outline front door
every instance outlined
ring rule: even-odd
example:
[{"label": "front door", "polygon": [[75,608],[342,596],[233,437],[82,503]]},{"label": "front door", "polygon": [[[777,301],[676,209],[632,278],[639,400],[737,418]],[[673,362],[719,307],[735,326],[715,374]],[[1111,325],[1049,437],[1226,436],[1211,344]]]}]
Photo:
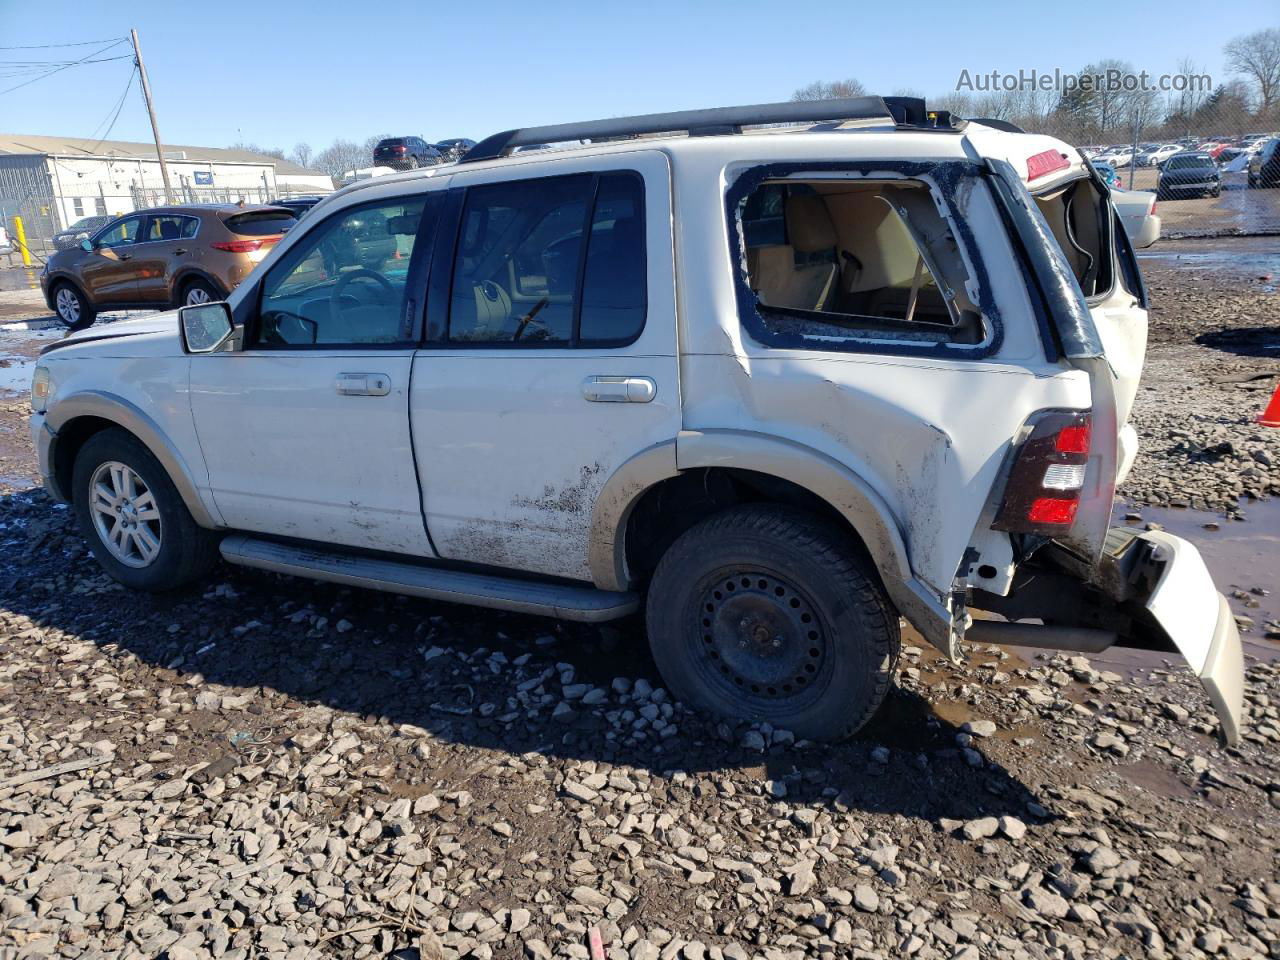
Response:
[{"label": "front door", "polygon": [[118,221],[94,238],[92,251],[87,251],[82,255],[80,274],[88,297],[97,306],[132,303],[138,299],[137,269],[134,258],[135,244],[140,234],[144,220],[143,216],[131,216]]},{"label": "front door", "polygon": [[415,359],[411,403],[412,425],[428,527],[441,557],[576,579],[589,579],[588,550],[593,505],[603,486],[624,462],[654,445],[675,440],[680,424],[669,170],[664,154],[646,151],[613,158],[559,159],[554,168],[570,175],[540,177],[527,166],[495,175],[455,174],[452,184],[462,223],[440,235],[457,236],[456,249],[438,249],[432,268],[428,345]]},{"label": "front door", "polygon": [[[434,222],[422,214],[428,198],[422,192],[345,208],[305,232],[262,277],[259,304],[246,321],[244,351],[192,357],[191,395],[197,433],[207,466],[209,487],[224,521],[232,528],[325,543],[426,556],[432,555],[423,522],[409,431],[408,402],[413,352],[418,336],[414,288],[420,283],[415,248]],[[381,225],[376,236],[368,226],[375,222]],[[247,296],[258,297],[257,284]]]}]

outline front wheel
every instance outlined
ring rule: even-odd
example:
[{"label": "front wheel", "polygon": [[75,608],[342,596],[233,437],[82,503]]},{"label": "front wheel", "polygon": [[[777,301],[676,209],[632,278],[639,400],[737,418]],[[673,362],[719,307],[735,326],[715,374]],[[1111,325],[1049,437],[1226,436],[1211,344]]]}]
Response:
[{"label": "front wheel", "polygon": [[73,501],[78,523],[100,565],[116,580],[132,588],[154,592],[174,589],[205,575],[217,557],[217,537],[195,523],[166,471],[141,441],[127,431],[112,428],[93,435],[78,452],[73,469]]},{"label": "front wheel", "polygon": [[95,321],[97,311],[93,304],[74,286],[68,283],[61,283],[55,288],[54,295],[55,310],[59,319],[69,330],[76,331],[88,328]]},{"label": "front wheel", "polygon": [[850,538],[817,518],[793,508],[745,505],[708,518],[679,537],[663,556],[650,585],[646,613],[650,645],[665,682],[681,700],[715,713],[741,720],[764,721],[811,739],[834,740],[851,736],[871,718],[889,690],[900,650],[900,621],[874,574],[865,569]]}]

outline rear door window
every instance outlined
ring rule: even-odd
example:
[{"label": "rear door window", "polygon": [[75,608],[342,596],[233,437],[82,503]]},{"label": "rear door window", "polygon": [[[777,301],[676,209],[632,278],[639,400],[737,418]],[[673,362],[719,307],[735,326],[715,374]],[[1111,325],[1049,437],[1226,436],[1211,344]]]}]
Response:
[{"label": "rear door window", "polygon": [[448,339],[459,344],[577,345],[619,345],[636,339],[644,325],[647,293],[642,179],[634,173],[610,173],[597,176],[587,174],[478,186],[467,190],[452,277]]},{"label": "rear door window", "polygon": [[199,222],[197,218],[179,215],[154,215],[149,218],[143,242],[152,242],[185,239],[194,237],[198,229]]}]

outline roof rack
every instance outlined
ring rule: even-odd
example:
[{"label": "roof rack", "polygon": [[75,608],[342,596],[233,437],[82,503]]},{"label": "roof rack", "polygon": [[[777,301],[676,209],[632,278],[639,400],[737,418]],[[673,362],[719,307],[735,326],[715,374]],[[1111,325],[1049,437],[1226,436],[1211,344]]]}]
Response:
[{"label": "roof rack", "polygon": [[509,130],[488,137],[471,148],[458,162],[465,163],[501,158],[519,147],[530,147],[562,142],[590,140],[594,142],[631,138],[644,134],[685,132],[690,136],[737,134],[746,126],[829,121],[878,120],[887,124],[926,127],[955,128],[951,115],[945,111],[927,112],[922,98],[865,96],[853,98],[762,104],[660,113]]}]

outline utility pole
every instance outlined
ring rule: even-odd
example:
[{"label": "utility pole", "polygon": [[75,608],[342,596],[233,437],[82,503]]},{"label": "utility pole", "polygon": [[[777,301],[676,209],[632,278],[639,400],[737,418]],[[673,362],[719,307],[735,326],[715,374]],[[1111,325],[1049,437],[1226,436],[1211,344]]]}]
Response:
[{"label": "utility pole", "polygon": [[131,37],[135,55],[135,63],[139,71],[142,90],[148,111],[164,186],[166,203],[172,202],[171,187],[169,173],[161,142],[152,95],[146,70],[139,47],[138,37],[136,29],[131,29]]}]

